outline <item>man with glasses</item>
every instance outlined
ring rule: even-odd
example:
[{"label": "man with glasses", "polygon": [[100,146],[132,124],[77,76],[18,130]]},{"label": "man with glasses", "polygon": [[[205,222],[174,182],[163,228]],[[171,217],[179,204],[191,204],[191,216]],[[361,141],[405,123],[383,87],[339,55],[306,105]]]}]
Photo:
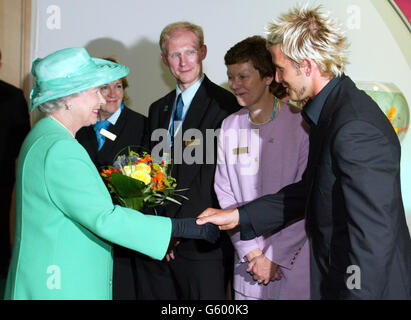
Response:
[{"label": "man with glasses", "polygon": [[[202,62],[207,54],[202,28],[189,22],[176,22],[165,27],[160,35],[161,58],[176,80],[176,89],[152,104],[149,110],[149,126],[152,149],[162,142],[155,139],[157,132],[167,132],[165,147],[161,155],[163,160],[173,163],[173,176],[177,179],[178,189],[188,188],[183,194],[190,200],[183,200],[181,205],[171,203],[156,212],[161,215],[171,217],[196,217],[198,213],[211,206],[219,206],[213,187],[216,159],[215,145],[217,136],[212,136],[210,141],[206,141],[206,133],[208,129],[215,130],[219,128],[223,119],[239,109],[235,97],[226,90],[211,82],[203,72]],[[174,245],[169,247],[169,253],[164,261],[156,261],[139,256],[136,260],[138,299],[182,299],[187,300],[210,299],[226,299],[226,283],[232,263],[227,260],[233,252],[229,239],[224,235],[216,245],[210,245],[204,241],[175,239]],[[210,151],[215,152],[212,160],[209,155]],[[187,133],[195,131],[194,137]]]}]

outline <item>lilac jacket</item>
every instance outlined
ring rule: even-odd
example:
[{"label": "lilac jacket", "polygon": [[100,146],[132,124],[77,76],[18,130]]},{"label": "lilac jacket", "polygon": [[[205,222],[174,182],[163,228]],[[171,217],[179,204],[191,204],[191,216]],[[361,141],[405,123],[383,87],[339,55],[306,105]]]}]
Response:
[{"label": "lilac jacket", "polygon": [[[298,109],[285,103],[278,115],[274,120],[262,125],[255,125],[248,120],[248,110],[244,108],[226,118],[223,122],[219,138],[218,153],[218,161],[215,178],[215,189],[221,208],[234,208],[267,194],[275,193],[286,185],[299,181],[305,169],[308,155],[308,134],[302,125],[303,121]],[[301,220],[274,234],[267,234],[248,241],[240,241],[240,231],[234,231],[230,236],[236,251],[234,270],[234,290],[246,296],[261,299],[310,299],[309,244],[305,231],[305,221]],[[260,248],[264,253],[266,257],[280,266],[283,275],[282,280],[271,282],[267,285],[258,284],[246,270],[248,265],[245,255],[256,248]]]}]

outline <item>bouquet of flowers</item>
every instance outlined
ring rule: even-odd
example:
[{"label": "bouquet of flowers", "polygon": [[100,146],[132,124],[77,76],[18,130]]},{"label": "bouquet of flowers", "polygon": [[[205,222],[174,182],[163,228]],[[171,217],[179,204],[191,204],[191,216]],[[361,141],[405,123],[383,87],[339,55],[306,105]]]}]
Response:
[{"label": "bouquet of flowers", "polygon": [[128,147],[128,154],[118,155],[115,160],[113,166],[102,169],[101,174],[107,185],[110,192],[118,202],[121,205],[128,208],[139,210],[144,206],[154,208],[160,205],[164,205],[168,202],[172,202],[182,205],[176,200],[176,196],[189,200],[188,198],[178,193],[188,189],[182,189],[176,190],[176,179],[171,176],[171,169],[169,164],[163,161],[160,163],[153,163],[151,156],[146,151],[141,154],[133,151]]}]

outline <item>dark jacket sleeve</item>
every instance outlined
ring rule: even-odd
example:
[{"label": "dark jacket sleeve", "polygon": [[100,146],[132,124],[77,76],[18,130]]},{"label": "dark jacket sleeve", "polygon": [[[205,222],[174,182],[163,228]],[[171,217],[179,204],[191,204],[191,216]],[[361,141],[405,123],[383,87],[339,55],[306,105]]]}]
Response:
[{"label": "dark jacket sleeve", "polygon": [[[241,225],[241,240],[248,240],[252,239],[254,235],[258,236],[281,229],[292,223],[304,217],[307,189],[304,178],[299,182],[289,185],[285,187],[275,194],[267,195],[259,198],[240,207],[239,206],[240,218],[240,223],[245,225]],[[254,231],[254,234],[250,229],[251,227]],[[243,218],[245,214],[247,217]]]}]

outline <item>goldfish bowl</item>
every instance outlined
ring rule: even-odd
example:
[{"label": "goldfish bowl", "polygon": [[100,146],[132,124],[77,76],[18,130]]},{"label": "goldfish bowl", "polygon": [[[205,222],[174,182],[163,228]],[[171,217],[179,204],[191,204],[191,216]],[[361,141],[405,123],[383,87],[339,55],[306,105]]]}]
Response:
[{"label": "goldfish bowl", "polygon": [[390,121],[400,141],[402,141],[409,127],[409,119],[410,117],[408,104],[404,96],[395,84],[378,82],[356,82],[357,87],[365,92],[374,100]]}]

